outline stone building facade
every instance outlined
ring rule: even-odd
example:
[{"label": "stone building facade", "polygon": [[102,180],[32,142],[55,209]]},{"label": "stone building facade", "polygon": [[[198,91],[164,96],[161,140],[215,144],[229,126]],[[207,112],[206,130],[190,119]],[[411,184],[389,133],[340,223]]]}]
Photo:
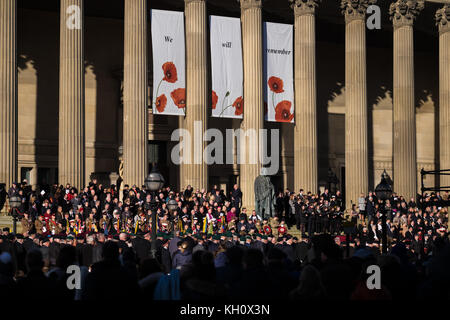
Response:
[{"label": "stone building facade", "polygon": [[[27,178],[32,185],[69,182],[80,188],[94,176],[106,185],[117,182],[122,160],[124,183],[142,185],[154,161],[170,185],[181,188],[189,184],[199,188],[209,188],[216,183],[226,189],[238,181],[244,193],[244,205],[253,207],[253,182],[262,164],[236,165],[174,165],[169,156],[175,143],[170,140],[172,132],[179,127],[191,129],[194,121],[202,120],[205,128],[280,128],[280,171],[272,179],[277,188],[317,190],[329,187],[344,191],[348,203],[357,201],[359,193],[373,190],[385,168],[394,182],[394,190],[409,197],[420,191],[420,169],[450,169],[449,139],[450,135],[450,37],[448,22],[450,7],[442,1],[308,0],[102,0],[95,1],[76,0],[1,0],[0,9],[0,184]],[[150,8],[185,11],[187,104],[185,117],[153,115],[150,106],[152,87],[152,52],[149,15]],[[243,120],[210,118],[209,15],[241,17],[243,50],[245,111]],[[295,123],[264,123],[262,109],[262,25],[263,21],[294,24]],[[376,3],[381,10],[381,28],[371,30],[366,27],[367,7]],[[72,5],[80,7],[81,29],[69,29],[65,27]],[[450,185],[448,181],[427,177],[426,185]]]}]

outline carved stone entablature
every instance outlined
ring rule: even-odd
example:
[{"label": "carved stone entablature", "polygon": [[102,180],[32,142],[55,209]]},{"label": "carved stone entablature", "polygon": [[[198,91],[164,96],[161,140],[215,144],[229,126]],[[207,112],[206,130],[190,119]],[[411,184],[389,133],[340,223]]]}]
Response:
[{"label": "carved stone entablature", "polygon": [[367,9],[370,5],[376,4],[377,0],[341,0],[341,4],[340,5],[342,14],[345,15],[346,22],[349,22],[353,20],[364,20],[365,18],[366,13]]},{"label": "carved stone entablature", "polygon": [[414,21],[422,10],[424,9],[424,0],[398,0],[392,3],[389,10],[390,18],[393,23],[393,27],[412,26]]},{"label": "carved stone entablature", "polygon": [[374,160],[373,165],[375,170],[384,170],[384,169],[388,170],[392,170],[392,160],[390,161],[378,160]]},{"label": "carved stone entablature", "polygon": [[244,9],[255,8],[261,8],[261,6],[262,0],[236,0],[240,2],[241,8],[241,9],[246,10]]},{"label": "carved stone entablature", "polygon": [[291,8],[295,9],[294,10],[294,15],[296,16],[309,14],[309,15],[313,14],[314,16],[316,7],[318,7],[319,3],[323,0],[288,0],[291,4]]},{"label": "carved stone entablature", "polygon": [[441,34],[446,32],[450,30],[450,23],[449,25],[450,19],[450,5],[446,4],[441,8],[437,10],[435,17],[436,21],[436,25],[439,27],[439,31]]}]

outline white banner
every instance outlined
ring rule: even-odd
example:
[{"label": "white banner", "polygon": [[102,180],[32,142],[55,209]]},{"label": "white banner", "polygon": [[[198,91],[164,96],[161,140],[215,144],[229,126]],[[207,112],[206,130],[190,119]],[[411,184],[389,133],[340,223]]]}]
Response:
[{"label": "white banner", "polygon": [[241,33],[241,26],[240,19],[236,18],[216,16],[210,16],[210,35],[212,79],[212,104],[211,108],[213,117],[235,118],[242,118],[244,105],[243,96],[243,75],[242,56]]},{"label": "white banner", "polygon": [[177,115],[184,115],[186,103],[185,68],[185,43],[184,20],[184,12],[157,10],[151,9],[151,24],[153,64],[153,88],[152,105],[154,114]]},{"label": "white banner", "polygon": [[293,48],[293,25],[265,22],[263,25],[263,48],[264,70],[264,96],[265,120],[275,122],[294,122],[294,109]]}]

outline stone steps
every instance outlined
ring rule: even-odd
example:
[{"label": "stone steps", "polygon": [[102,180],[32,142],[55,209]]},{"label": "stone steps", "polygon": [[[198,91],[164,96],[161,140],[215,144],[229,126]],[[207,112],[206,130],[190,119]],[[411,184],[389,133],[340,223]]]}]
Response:
[{"label": "stone steps", "polygon": [[0,215],[0,228],[3,229],[5,227],[9,227],[11,231],[12,230],[13,224],[13,220],[11,216],[4,215]]}]

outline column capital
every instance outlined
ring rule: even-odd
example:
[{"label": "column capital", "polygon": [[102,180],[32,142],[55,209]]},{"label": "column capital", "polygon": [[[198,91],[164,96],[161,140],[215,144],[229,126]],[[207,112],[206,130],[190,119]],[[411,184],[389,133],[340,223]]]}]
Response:
[{"label": "column capital", "polygon": [[424,0],[398,0],[395,2],[391,3],[389,10],[390,18],[393,23],[394,28],[398,27],[407,26],[412,26],[415,20],[419,14],[424,8]]},{"label": "column capital", "polygon": [[261,8],[261,6],[262,0],[236,0],[240,2],[241,9],[243,10],[251,8]]},{"label": "column capital", "polygon": [[294,10],[294,15],[297,16],[305,15],[309,14],[309,15],[313,14],[314,16],[316,7],[318,7],[319,3],[323,0],[289,0],[291,8]]},{"label": "column capital", "polygon": [[355,20],[364,20],[365,18],[367,8],[371,5],[376,4],[377,0],[341,0],[341,2],[340,6],[342,10],[341,11],[342,14],[345,15],[346,22],[349,22]]},{"label": "column capital", "polygon": [[443,8],[438,9],[435,14],[436,24],[439,28],[439,33],[441,34],[450,31],[450,23],[449,25],[450,19],[450,5],[446,4],[442,7]]}]

